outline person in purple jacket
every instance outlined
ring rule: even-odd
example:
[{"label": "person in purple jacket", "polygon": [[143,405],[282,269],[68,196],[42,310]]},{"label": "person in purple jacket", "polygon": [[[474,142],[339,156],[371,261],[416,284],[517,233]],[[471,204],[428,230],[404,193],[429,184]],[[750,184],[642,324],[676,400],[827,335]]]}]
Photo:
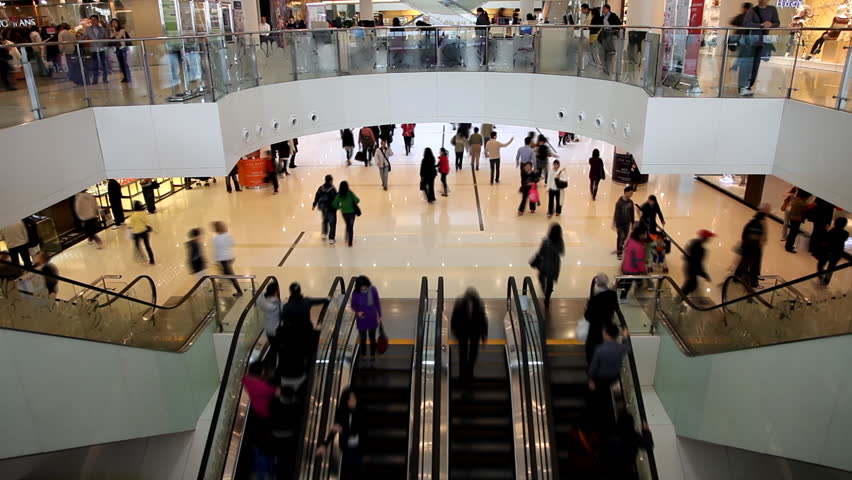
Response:
[{"label": "person in purple jacket", "polygon": [[370,358],[371,362],[375,360],[376,350],[376,331],[381,321],[381,305],[377,289],[371,283],[368,277],[362,275],[357,278],[355,286],[355,291],[352,295],[351,306],[356,315],[357,326],[360,336],[360,350],[363,355],[366,355],[366,341],[368,334],[370,338]]}]

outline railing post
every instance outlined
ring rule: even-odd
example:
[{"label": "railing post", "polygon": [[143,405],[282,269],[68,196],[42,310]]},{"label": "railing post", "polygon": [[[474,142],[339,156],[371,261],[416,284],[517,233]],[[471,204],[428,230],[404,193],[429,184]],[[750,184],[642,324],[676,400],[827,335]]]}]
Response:
[{"label": "railing post", "polygon": [[717,97],[719,98],[723,97],[724,88],[725,82],[725,77],[728,56],[728,45],[730,30],[726,28],[724,37],[723,48],[723,53],[721,65],[720,69],[719,82]]},{"label": "railing post", "polygon": [[256,51],[254,41],[254,35],[249,35],[249,42],[250,60],[252,63],[254,71],[255,86],[260,86],[260,78],[258,65]]},{"label": "railing post", "polygon": [[616,62],[615,69],[615,81],[619,82],[621,78],[622,68],[622,64],[624,47],[624,43],[626,36],[626,29],[615,28],[613,31],[617,38],[616,42],[617,46],[615,62]]},{"label": "railing post", "polygon": [[[295,33],[285,32],[281,32],[284,36],[285,39],[287,35],[290,35],[290,43],[291,57],[293,69],[293,79],[298,81],[298,60],[296,50],[296,37]],[[287,43],[285,41],[285,46]]]},{"label": "railing post", "polygon": [[[791,71],[789,86],[787,89],[787,93],[786,98],[791,98],[794,90],[796,70],[798,62],[798,58],[800,46],[800,41],[796,40],[795,54],[793,58],[793,63]],[[794,38],[796,37],[795,32],[789,32]]]},{"label": "railing post", "polygon": [[146,85],[148,93],[149,101],[151,105],[155,104],[155,98],[152,81],[152,77],[151,73],[146,44],[144,40],[140,42],[141,44],[141,51],[143,58],[143,66],[145,74]]},{"label": "railing post", "polygon": [[213,287],[214,305],[215,318],[217,326],[217,330],[219,333],[223,332],[223,325],[220,311],[219,310],[219,298],[218,287],[215,279],[210,278]]},{"label": "railing post", "polygon": [[836,99],[835,109],[844,110],[847,106],[847,102],[851,99],[845,96],[852,86],[852,49],[848,46],[842,47],[848,50],[847,52],[838,92]]},{"label": "railing post", "polygon": [[39,120],[43,118],[43,114],[39,99],[37,88],[32,70],[32,66],[27,53],[26,48],[20,48],[21,60],[24,73],[33,114],[35,120]]}]

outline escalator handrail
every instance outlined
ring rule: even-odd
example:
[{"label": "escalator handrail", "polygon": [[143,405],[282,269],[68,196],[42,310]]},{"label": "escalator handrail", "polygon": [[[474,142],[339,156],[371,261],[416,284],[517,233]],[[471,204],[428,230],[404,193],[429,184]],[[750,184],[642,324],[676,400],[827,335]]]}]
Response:
[{"label": "escalator handrail", "polygon": [[684,295],[682,290],[670,276],[666,275],[617,275],[615,279],[641,279],[660,280],[668,282],[676,292],[681,299],[694,310],[703,311],[710,311],[726,307],[735,303],[761,296],[774,291],[784,289],[788,289],[792,286],[810,280],[817,278],[821,275],[838,272],[847,268],[852,267],[852,262],[846,262],[833,268],[800,277],[796,279],[757,291],[749,294],[714,305],[701,307],[695,304]]},{"label": "escalator handrail", "polygon": [[[442,424],[443,420],[441,414],[442,410],[442,380],[441,375],[437,375],[434,384],[433,414],[432,465],[432,478],[437,479],[446,478],[442,469]],[[444,279],[439,275],[437,289],[437,301],[435,317],[435,338],[434,348],[435,354],[433,366],[435,372],[442,373],[443,357],[444,352],[442,346],[443,319],[444,299]]]},{"label": "escalator handrail", "polygon": [[[636,404],[639,412],[641,425],[647,425],[647,416],[645,410],[645,406],[641,390],[641,386],[636,365],[636,362],[625,317],[622,315],[617,315],[622,332],[628,330],[627,340],[631,346],[627,351],[627,359],[636,398]],[[646,454],[648,459],[649,467],[653,480],[659,479],[653,448],[648,448]],[[590,298],[594,294],[595,280],[593,279],[590,285]]]},{"label": "escalator handrail", "polygon": [[[353,276],[350,280],[345,292],[344,297],[340,306],[333,330],[330,338],[329,357],[329,362],[333,362],[337,354],[341,325],[346,312],[346,307],[351,297],[357,278]],[[325,434],[322,428],[328,422],[329,414],[329,401],[323,401],[319,422],[321,435]],[[323,389],[325,393],[325,400],[329,399],[329,395],[336,395],[336,392],[331,392],[334,377],[333,372],[327,372]],[[316,469],[314,477],[318,479],[320,471]],[[329,363],[328,368],[333,368],[336,366]],[[314,439],[315,444],[320,439]]]},{"label": "escalator handrail", "polygon": [[255,292],[250,301],[241,314],[233,334],[226,363],[224,368],[214,409],[211,419],[210,431],[208,433],[199,469],[198,480],[204,480],[206,471],[206,466],[209,460],[210,455],[215,432],[219,419],[223,402],[226,394],[227,386],[234,360],[236,350],[244,323],[251,309],[255,308],[256,302],[260,295],[264,295],[267,284],[277,281],[274,276],[268,276],[262,283],[260,288]]},{"label": "escalator handrail", "polygon": [[417,319],[417,331],[413,355],[412,370],[414,377],[412,384],[412,403],[410,407],[412,414],[412,419],[409,424],[408,443],[407,475],[409,479],[418,478],[420,446],[418,441],[420,429],[420,419],[421,415],[420,402],[422,391],[421,379],[423,374],[422,369],[423,363],[422,352],[424,348],[426,302],[428,302],[428,277],[422,276],[421,283]]},{"label": "escalator handrail", "polygon": [[110,298],[106,303],[97,305],[98,308],[102,308],[110,305],[119,299],[119,296],[135,298],[125,294],[140,281],[146,280],[150,287],[152,294],[152,299],[151,303],[156,304],[157,302],[157,291],[155,283],[151,277],[147,275],[139,275],[119,291],[114,293],[118,296]]},{"label": "escalator handrail", "polygon": [[524,415],[526,427],[524,434],[528,441],[531,451],[525,452],[529,462],[528,468],[533,473],[532,478],[535,480],[537,471],[535,448],[535,434],[533,421],[532,396],[528,375],[529,369],[528,343],[525,330],[519,323],[523,317],[523,312],[517,287],[515,277],[510,277],[508,282],[507,291],[507,303],[514,301],[516,309],[514,313],[509,310],[511,320],[514,328],[518,328],[520,333],[519,337],[521,342],[520,349],[522,353],[521,358],[522,371],[521,380],[523,384],[523,389],[522,394],[524,398],[525,410]]},{"label": "escalator handrail", "polygon": [[[552,399],[550,379],[552,378],[551,374],[549,358],[547,354],[547,336],[544,322],[542,321],[545,317],[542,315],[534,284],[530,276],[526,276],[523,280],[523,284],[522,288],[523,294],[529,296],[535,312],[536,320],[539,330],[539,337],[541,340],[541,360],[542,364],[544,392],[546,402]],[[552,450],[556,444],[555,421],[553,409],[550,403],[544,403],[545,413],[549,432],[548,439]],[[562,478],[559,476],[558,461],[551,455],[551,462],[550,469],[552,473],[551,478]]]}]

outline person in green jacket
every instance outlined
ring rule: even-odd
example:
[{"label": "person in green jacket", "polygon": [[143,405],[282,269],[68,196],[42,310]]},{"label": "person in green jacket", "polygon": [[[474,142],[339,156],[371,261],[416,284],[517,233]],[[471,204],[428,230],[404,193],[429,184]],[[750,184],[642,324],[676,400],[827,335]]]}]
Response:
[{"label": "person in green jacket", "polygon": [[352,248],[354,236],[354,225],[356,216],[360,216],[360,208],[356,205],[361,201],[350,189],[347,181],[342,181],[339,186],[338,194],[332,203],[332,207],[342,213],[346,225],[348,246]]}]

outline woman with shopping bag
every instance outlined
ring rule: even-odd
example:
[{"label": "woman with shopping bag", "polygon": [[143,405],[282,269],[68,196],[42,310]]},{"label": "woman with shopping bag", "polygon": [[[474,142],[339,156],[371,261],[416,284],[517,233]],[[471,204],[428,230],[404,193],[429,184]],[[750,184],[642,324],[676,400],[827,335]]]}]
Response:
[{"label": "woman with shopping bag", "polygon": [[538,173],[534,171],[530,163],[525,163],[521,168],[521,186],[519,190],[522,196],[521,202],[518,208],[518,216],[523,215],[526,205],[528,199],[529,201],[530,212],[534,214],[539,201],[539,197],[537,187],[537,183],[539,179]]},{"label": "woman with shopping bag", "polygon": [[381,324],[381,305],[378,292],[367,276],[362,275],[357,278],[355,285],[355,290],[352,294],[351,307],[356,316],[356,322],[360,337],[360,352],[362,358],[366,358],[367,349],[366,340],[369,335],[370,341],[370,357],[368,365],[374,365],[378,345],[377,340],[376,333]]}]

